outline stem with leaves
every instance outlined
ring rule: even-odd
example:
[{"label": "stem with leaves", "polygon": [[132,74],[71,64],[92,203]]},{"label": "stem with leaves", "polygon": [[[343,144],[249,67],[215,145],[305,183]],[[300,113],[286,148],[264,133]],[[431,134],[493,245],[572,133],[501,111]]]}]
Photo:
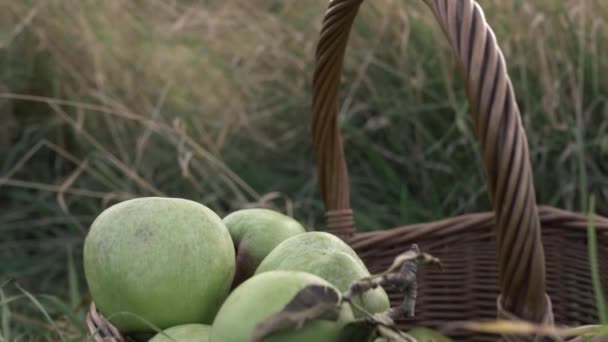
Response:
[{"label": "stem with leaves", "polygon": [[390,267],[385,272],[353,282],[348,289],[343,295],[344,301],[350,301],[354,296],[358,296],[367,291],[381,286],[386,289],[394,289],[399,291],[404,295],[404,299],[401,305],[389,309],[384,313],[393,320],[403,317],[414,317],[418,286],[417,277],[418,264],[430,264],[442,267],[438,259],[426,253],[421,253],[419,248],[416,244],[412,244],[408,251],[398,256]]}]

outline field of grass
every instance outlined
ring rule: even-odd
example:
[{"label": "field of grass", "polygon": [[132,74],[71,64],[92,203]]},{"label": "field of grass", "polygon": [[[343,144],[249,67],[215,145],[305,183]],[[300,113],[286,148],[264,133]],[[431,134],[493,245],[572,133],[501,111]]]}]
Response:
[{"label": "field of grass", "polygon": [[[311,228],[322,229],[323,210],[317,186],[310,130],[311,85],[314,51],[326,1],[266,0],[149,1],[1,0],[0,11],[0,304],[0,341],[62,338],[79,340],[83,331],[82,319],[87,296],[81,266],[82,241],[93,218],[111,203],[139,196],[174,196],[197,200],[222,214],[248,206],[268,206],[291,214]],[[428,9],[419,1],[382,0],[365,2],[351,36],[343,78],[341,120],[352,184],[352,200],[360,229],[373,230],[490,209],[476,142],[461,80],[447,42]],[[575,211],[586,211],[588,195],[595,194],[597,212],[608,217],[608,80],[603,76],[608,74],[608,2],[601,0],[484,1],[480,1],[503,49],[528,134],[538,202]]]}]

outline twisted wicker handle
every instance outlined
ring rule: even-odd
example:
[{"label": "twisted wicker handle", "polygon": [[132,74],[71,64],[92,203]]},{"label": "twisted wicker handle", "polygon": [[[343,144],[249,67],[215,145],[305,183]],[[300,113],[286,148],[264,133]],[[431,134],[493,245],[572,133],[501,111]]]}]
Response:
[{"label": "twisted wicker handle", "polygon": [[[496,214],[499,271],[501,295],[499,299],[499,315],[513,319],[517,317],[536,322],[552,322],[550,302],[545,294],[545,263],[526,137],[521,123],[520,114],[502,53],[479,5],[474,0],[424,0],[430,7],[449,40],[465,77],[467,94],[481,147],[481,151],[487,177],[488,188]],[[327,210],[328,228],[332,233],[346,239],[356,232],[349,200],[349,180],[338,123],[338,91],[345,51],[350,30],[362,0],[332,0],[326,13],[316,52],[316,64],[313,83],[313,137],[317,160],[321,193]]]}]

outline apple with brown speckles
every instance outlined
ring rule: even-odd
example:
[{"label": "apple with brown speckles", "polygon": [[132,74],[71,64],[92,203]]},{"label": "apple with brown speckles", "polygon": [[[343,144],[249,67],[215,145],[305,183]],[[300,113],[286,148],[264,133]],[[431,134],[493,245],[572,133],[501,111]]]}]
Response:
[{"label": "apple with brown speckles", "polygon": [[218,309],[228,295],[235,271],[235,253],[229,232],[218,215],[202,204],[188,200],[176,198],[148,197],[125,201],[107,208],[94,221],[84,243],[84,271],[91,295],[99,311],[123,333],[152,331],[146,321],[162,329],[181,324],[192,323],[211,323]]}]

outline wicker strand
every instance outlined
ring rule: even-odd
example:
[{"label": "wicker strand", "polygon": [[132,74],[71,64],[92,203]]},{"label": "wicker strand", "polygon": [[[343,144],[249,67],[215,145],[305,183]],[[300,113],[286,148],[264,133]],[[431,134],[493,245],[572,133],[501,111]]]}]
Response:
[{"label": "wicker strand", "polygon": [[[317,65],[313,78],[313,112],[315,116],[312,129],[316,156],[319,163],[318,173],[321,193],[327,211],[337,211],[350,208],[349,189],[349,179],[338,122],[338,95],[343,59],[350,29],[362,0],[332,0],[324,20],[322,33],[316,51],[316,61]],[[342,230],[336,231],[337,235],[348,236],[355,232],[355,224]],[[330,227],[328,221],[328,229],[332,234],[334,226]]]},{"label": "wicker strand", "polygon": [[86,324],[88,329],[89,335],[95,342],[124,342],[125,340],[121,333],[97,311],[95,304],[92,301],[89,311],[86,316]]},{"label": "wicker strand", "polygon": [[528,146],[511,82],[507,74],[507,67],[493,32],[486,21],[482,9],[472,0],[426,0],[452,45],[466,80],[467,93],[471,106],[478,136],[481,143],[482,156],[486,171],[488,187],[496,213],[497,223],[496,231],[498,244],[499,280],[504,308],[523,319],[539,322],[548,321],[547,303],[545,291],[545,262],[531,169],[528,154]]},{"label": "wicker strand", "polygon": [[344,209],[342,210],[335,210],[326,212],[326,216],[327,228],[333,234],[339,237],[345,241],[349,241],[353,234],[355,230],[355,223],[352,209]]},{"label": "wicker strand", "polygon": [[[527,341],[532,342],[539,342],[547,340],[547,338],[554,338],[554,336],[534,336],[510,335],[502,335],[502,341],[509,342]],[[497,297],[497,303],[498,319],[504,319],[512,321],[522,321],[518,316],[513,314],[503,307],[502,302],[503,304],[502,296]],[[553,315],[545,315],[540,323],[544,325],[553,325],[554,323]],[[546,306],[545,311],[552,313],[552,305],[549,296],[546,296]]]}]

